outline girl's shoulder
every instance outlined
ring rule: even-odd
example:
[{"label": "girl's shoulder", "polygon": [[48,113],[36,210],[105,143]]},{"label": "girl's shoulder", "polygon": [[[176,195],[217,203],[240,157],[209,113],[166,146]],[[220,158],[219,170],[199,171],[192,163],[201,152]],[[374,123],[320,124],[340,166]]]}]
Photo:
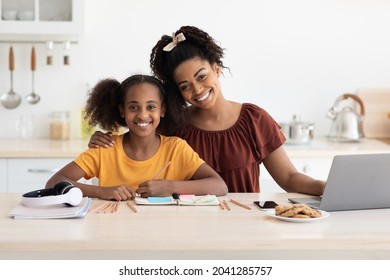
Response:
[{"label": "girl's shoulder", "polygon": [[160,135],[161,143],[163,145],[169,145],[174,146],[179,145],[183,145],[187,144],[185,140],[177,136],[168,136]]}]

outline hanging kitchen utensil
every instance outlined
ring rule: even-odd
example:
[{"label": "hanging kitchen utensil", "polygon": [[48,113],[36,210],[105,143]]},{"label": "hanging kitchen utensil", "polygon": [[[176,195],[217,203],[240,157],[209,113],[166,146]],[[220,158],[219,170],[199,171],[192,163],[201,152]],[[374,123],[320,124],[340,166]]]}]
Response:
[{"label": "hanging kitchen utensil", "polygon": [[9,52],[9,60],[10,80],[10,92],[6,93],[1,96],[1,101],[3,106],[8,109],[12,109],[17,107],[19,106],[21,102],[21,98],[18,94],[13,91],[13,80],[14,60],[14,55],[12,46],[11,45]]},{"label": "hanging kitchen utensil", "polygon": [[69,42],[71,41],[65,41],[63,47],[64,45],[64,65],[69,65],[70,63],[70,55],[69,57],[71,43]]},{"label": "hanging kitchen utensil", "polygon": [[46,49],[47,53],[46,62],[47,65],[52,65],[53,63],[53,46],[54,42],[52,41],[47,41],[46,44]]},{"label": "hanging kitchen utensil", "polygon": [[40,101],[40,97],[39,95],[35,93],[34,85],[35,79],[34,80],[34,75],[36,68],[36,60],[35,49],[33,45],[31,53],[31,62],[32,80],[32,91],[30,94],[26,96],[27,101],[31,104],[35,104],[39,102]]},{"label": "hanging kitchen utensil", "polygon": [[[362,138],[364,138],[363,127],[362,125],[365,113],[364,105],[361,99],[357,95],[348,93],[340,96],[336,101],[333,107],[328,111],[327,116],[333,120],[328,137],[329,139],[337,141],[358,141]],[[340,102],[346,99],[351,99],[355,101],[360,107],[360,112],[357,112],[354,108],[350,106],[346,106],[340,110],[338,107]]]}]

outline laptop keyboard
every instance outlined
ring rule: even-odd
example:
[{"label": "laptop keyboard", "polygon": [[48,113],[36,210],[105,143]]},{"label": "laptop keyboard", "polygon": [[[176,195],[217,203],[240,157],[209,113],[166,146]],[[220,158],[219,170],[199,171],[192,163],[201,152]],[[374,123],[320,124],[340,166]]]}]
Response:
[{"label": "laptop keyboard", "polygon": [[319,208],[321,200],[321,197],[314,197],[310,198],[293,198],[289,199],[291,202],[296,203],[303,203],[315,208]]}]

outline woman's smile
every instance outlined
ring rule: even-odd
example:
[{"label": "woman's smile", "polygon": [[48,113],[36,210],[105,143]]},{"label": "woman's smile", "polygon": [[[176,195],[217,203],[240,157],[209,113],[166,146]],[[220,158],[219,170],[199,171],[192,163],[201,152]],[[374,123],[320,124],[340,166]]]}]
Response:
[{"label": "woman's smile", "polygon": [[198,102],[201,102],[205,100],[210,96],[210,90],[211,92],[210,88],[208,91],[203,94],[198,98],[194,99]]}]

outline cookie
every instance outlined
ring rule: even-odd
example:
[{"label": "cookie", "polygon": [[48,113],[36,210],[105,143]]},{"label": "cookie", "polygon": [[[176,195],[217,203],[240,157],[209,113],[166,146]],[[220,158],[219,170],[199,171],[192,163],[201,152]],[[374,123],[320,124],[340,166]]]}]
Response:
[{"label": "cookie", "polygon": [[278,215],[279,215],[287,211],[293,207],[292,205],[279,205],[275,207],[275,214]]},{"label": "cookie", "polygon": [[275,209],[275,214],[280,216],[292,218],[317,218],[322,216],[321,212],[305,204],[294,204],[292,205],[280,206],[276,206]]},{"label": "cookie", "polygon": [[304,214],[297,214],[293,216],[291,217],[293,218],[312,218],[308,215]]},{"label": "cookie", "polygon": [[309,217],[316,218],[321,217],[321,212],[317,210],[310,207],[305,207],[301,212],[306,215],[311,216]]},{"label": "cookie", "polygon": [[286,217],[293,217],[295,215],[299,214],[304,208],[304,206],[302,205],[293,205],[293,207],[285,212],[281,214],[281,216]]}]

